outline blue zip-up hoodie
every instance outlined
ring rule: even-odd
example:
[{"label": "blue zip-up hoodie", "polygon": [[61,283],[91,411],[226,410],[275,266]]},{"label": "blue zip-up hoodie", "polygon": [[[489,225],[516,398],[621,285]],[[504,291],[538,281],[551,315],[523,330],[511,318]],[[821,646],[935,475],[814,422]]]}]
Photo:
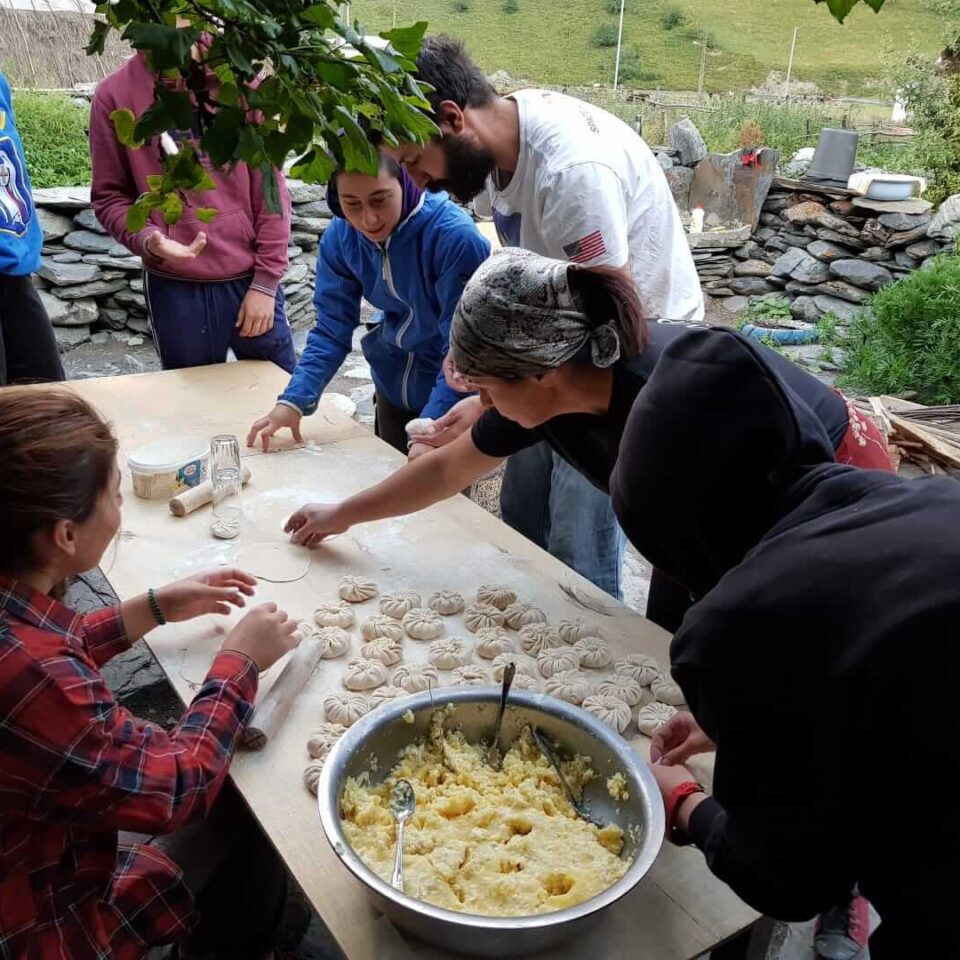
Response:
[{"label": "blue zip-up hoodie", "polygon": [[33,203],[23,146],[16,128],[9,85],[4,75],[0,72],[0,274],[20,276],[31,274],[39,265],[43,239],[40,225]]},{"label": "blue zip-up hoodie", "polygon": [[320,396],[352,348],[352,333],[359,323],[362,297],[383,313],[382,321],[362,339],[362,348],[376,386],[391,403],[436,419],[464,396],[447,387],[442,371],[453,313],[466,282],[489,254],[489,245],[468,216],[443,193],[426,194],[381,247],[337,216],[323,235],[319,250],[314,300],[318,317],[290,383],[279,399],[306,414],[314,413]]}]

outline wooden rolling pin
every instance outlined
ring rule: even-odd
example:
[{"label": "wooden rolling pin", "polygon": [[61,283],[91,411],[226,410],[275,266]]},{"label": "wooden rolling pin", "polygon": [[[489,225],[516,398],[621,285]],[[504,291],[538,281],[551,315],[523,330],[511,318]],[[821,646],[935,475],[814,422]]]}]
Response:
[{"label": "wooden rolling pin", "polygon": [[[208,480],[177,495],[169,501],[169,509],[174,516],[181,517],[188,515],[203,506],[211,502],[213,498],[213,489],[212,482]],[[242,482],[245,486],[250,479],[251,473],[248,467],[242,466]]]},{"label": "wooden rolling pin", "polygon": [[262,750],[279,729],[295,701],[319,662],[324,646],[314,633],[300,642],[279,676],[261,702],[256,705],[253,716],[243,734],[242,745],[251,750]]}]

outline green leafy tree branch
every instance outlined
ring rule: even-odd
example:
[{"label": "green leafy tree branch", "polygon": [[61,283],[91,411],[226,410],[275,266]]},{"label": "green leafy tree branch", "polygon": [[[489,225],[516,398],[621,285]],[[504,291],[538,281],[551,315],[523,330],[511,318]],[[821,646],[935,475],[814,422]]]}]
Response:
[{"label": "green leafy tree branch", "polygon": [[[178,221],[189,193],[215,188],[206,166],[226,170],[241,162],[262,172],[267,208],[278,212],[280,201],[276,172],[292,153],[298,157],[292,172],[308,182],[325,182],[336,167],[375,174],[379,160],[366,131],[375,131],[385,143],[424,142],[437,133],[423,89],[411,73],[427,26],[424,22],[382,33],[383,46],[370,41],[359,22],[344,23],[325,0],[117,0],[97,5],[97,19],[86,53],[102,53],[107,35],[117,29],[135,50],[142,51],[158,75],[153,104],[138,117],[128,110],[117,110],[111,115],[119,142],[135,148],[170,130],[194,130],[197,142],[185,141],[164,160],[164,174],[149,178],[148,189],[131,208],[127,224],[133,232],[142,229],[151,211],[159,210],[168,224]],[[201,207],[197,217],[209,223],[217,211]]]}]

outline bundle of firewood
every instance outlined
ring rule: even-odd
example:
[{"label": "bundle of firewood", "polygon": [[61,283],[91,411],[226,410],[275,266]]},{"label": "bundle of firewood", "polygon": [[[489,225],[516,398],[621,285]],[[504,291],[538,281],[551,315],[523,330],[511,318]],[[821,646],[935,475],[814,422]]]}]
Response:
[{"label": "bundle of firewood", "polygon": [[960,405],[925,406],[890,396],[880,396],[858,401],[857,405],[873,418],[886,433],[890,450],[898,469],[901,463],[910,463],[930,474],[960,473]]}]

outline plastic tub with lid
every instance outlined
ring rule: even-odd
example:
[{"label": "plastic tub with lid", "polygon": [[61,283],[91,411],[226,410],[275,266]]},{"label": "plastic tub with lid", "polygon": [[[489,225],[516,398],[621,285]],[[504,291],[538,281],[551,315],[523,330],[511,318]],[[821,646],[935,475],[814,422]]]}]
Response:
[{"label": "plastic tub with lid", "polygon": [[205,480],[208,472],[209,446],[207,439],[184,437],[175,437],[156,441],[136,449],[128,456],[128,464],[132,477],[134,494],[143,499],[169,499],[186,489],[197,485]]}]

